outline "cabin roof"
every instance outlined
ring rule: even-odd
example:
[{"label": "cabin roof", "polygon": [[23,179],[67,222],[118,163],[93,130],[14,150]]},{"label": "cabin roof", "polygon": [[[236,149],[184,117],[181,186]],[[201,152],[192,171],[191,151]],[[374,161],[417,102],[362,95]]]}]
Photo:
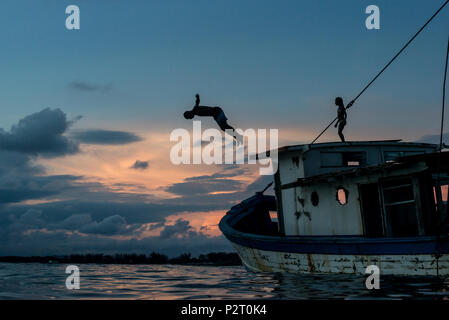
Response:
[{"label": "cabin roof", "polygon": [[435,168],[438,164],[436,163],[441,161],[441,164],[447,165],[449,161],[449,152],[436,152],[434,153],[424,154],[407,156],[398,158],[396,161],[371,166],[359,167],[353,169],[321,174],[309,177],[300,178],[296,181],[282,186],[282,188],[288,188],[292,186],[306,185],[312,183],[325,182],[330,178],[346,177],[367,175],[388,170],[389,171],[408,167],[412,164],[420,162],[425,162],[427,166]]},{"label": "cabin roof", "polygon": [[442,153],[438,152],[423,154],[419,154],[400,157],[397,158],[396,161],[402,163],[409,163],[414,162],[425,161],[428,166],[436,168],[441,167],[447,167],[449,164],[449,151],[444,151],[440,152]]},{"label": "cabin roof", "polygon": [[397,169],[407,166],[403,163],[392,162],[378,165],[371,166],[359,167],[353,169],[347,170],[342,170],[335,172],[321,174],[303,178],[298,178],[297,181],[283,185],[282,184],[282,188],[287,188],[300,186],[314,183],[327,182],[329,178],[350,177],[367,175],[386,170]]},{"label": "cabin roof", "polygon": [[340,147],[370,147],[374,146],[381,147],[379,146],[392,147],[406,147],[429,148],[437,148],[439,145],[429,143],[413,142],[403,142],[399,139],[395,140],[389,140],[367,141],[360,141],[338,142],[330,142],[311,144],[303,144],[295,145],[280,147],[278,150],[279,153],[283,153],[293,151],[307,151],[313,149],[330,149]]}]

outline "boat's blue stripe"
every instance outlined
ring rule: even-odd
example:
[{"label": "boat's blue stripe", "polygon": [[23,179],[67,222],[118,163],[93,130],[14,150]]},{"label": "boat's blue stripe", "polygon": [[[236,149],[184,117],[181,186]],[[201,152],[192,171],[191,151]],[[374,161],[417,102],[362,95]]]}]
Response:
[{"label": "boat's blue stripe", "polygon": [[242,203],[246,205],[235,206],[219,223],[219,227],[228,240],[239,245],[246,247],[269,251],[293,253],[365,255],[400,255],[449,253],[449,237],[447,236],[437,238],[432,236],[413,237],[401,238],[367,238],[359,236],[269,236],[241,232],[231,227],[234,225],[246,215],[251,214],[250,207],[256,207],[257,202],[264,201],[264,199],[272,200],[270,196],[259,197],[251,198]]},{"label": "boat's blue stripe", "polygon": [[449,242],[447,239],[438,241],[413,241],[409,242],[405,241],[375,242],[366,241],[366,242],[355,241],[354,243],[335,243],[315,241],[300,242],[300,240],[293,241],[286,237],[274,237],[273,241],[262,239],[255,237],[248,238],[226,234],[225,235],[230,241],[243,246],[268,251],[275,251],[292,253],[329,254],[369,255],[383,255],[424,254],[449,253]]}]

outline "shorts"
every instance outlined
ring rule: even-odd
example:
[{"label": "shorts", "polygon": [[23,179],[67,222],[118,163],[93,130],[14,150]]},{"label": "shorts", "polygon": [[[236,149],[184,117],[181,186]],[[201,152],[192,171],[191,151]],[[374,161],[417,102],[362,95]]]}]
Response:
[{"label": "shorts", "polygon": [[221,110],[217,116],[215,117],[215,121],[221,126],[225,125],[228,119],[227,118],[222,110]]}]

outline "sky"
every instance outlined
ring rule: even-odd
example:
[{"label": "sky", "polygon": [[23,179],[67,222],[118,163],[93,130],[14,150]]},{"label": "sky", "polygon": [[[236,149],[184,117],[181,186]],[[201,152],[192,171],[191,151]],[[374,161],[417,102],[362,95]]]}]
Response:
[{"label": "sky", "polygon": [[[278,128],[280,145],[309,143],[336,115],[335,96],[341,96],[348,103],[444,1],[440,0],[416,1],[394,0],[362,1],[350,0],[284,1],[218,0],[214,1],[34,0],[3,0],[0,14],[0,255],[41,255],[95,252],[109,253],[158,251],[172,256],[187,251],[194,253],[233,250],[217,228],[218,221],[230,207],[264,187],[273,178],[260,175],[253,165],[173,165],[170,161],[170,132],[178,127],[192,131],[192,123],[181,116],[193,105],[195,93],[201,93],[201,104],[222,106],[231,125],[240,128]],[[348,140],[402,139],[408,141],[436,141],[439,130],[444,59],[449,31],[449,6],[430,24],[397,61],[361,96],[350,110],[345,134]],[[66,30],[66,7],[72,3],[80,7],[80,30]],[[380,30],[367,30],[365,8],[373,3],[380,8]],[[331,129],[319,141],[337,141],[337,132]],[[217,126],[209,119],[203,119],[204,129]]]}]

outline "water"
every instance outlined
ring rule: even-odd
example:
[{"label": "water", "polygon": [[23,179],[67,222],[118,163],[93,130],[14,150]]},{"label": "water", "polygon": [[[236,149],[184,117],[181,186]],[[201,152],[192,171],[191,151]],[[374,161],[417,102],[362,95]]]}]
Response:
[{"label": "water", "polygon": [[171,265],[118,265],[80,264],[80,290],[68,290],[65,286],[66,277],[65,264],[14,263],[0,263],[0,299],[428,299],[449,300],[449,279],[441,280],[431,277],[381,277],[381,290],[366,290],[364,276],[344,275],[305,275],[256,273],[248,272],[242,267],[179,266]]}]

